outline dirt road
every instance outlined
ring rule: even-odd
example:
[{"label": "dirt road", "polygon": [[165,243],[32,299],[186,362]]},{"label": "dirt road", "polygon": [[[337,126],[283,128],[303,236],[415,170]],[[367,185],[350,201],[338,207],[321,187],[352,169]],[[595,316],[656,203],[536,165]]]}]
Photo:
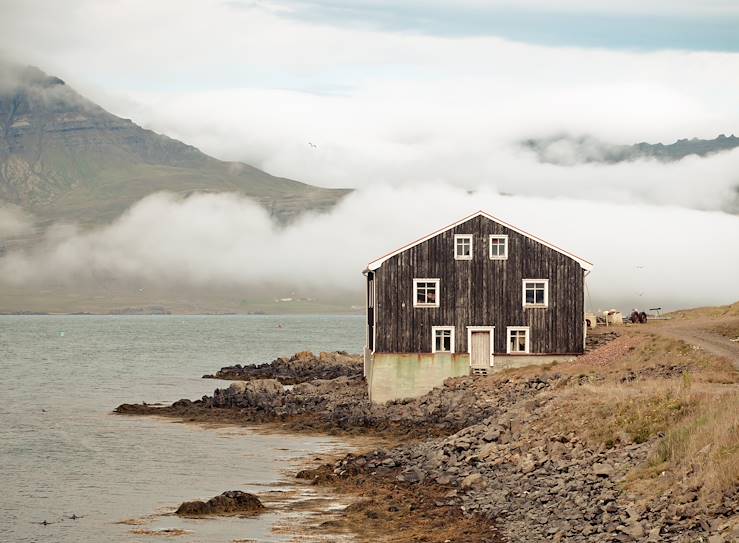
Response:
[{"label": "dirt road", "polygon": [[654,333],[675,339],[678,339],[699,347],[710,353],[727,358],[739,369],[739,342],[735,342],[717,333],[712,332],[710,328],[727,321],[709,318],[662,321],[653,321],[647,325]]}]

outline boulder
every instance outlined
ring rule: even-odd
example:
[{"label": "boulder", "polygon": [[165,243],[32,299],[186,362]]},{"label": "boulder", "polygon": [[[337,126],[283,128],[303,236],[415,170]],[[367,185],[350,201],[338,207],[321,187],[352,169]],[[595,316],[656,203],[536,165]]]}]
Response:
[{"label": "boulder", "polygon": [[249,390],[258,393],[272,394],[273,395],[282,393],[284,389],[283,385],[277,379],[262,379],[239,383],[245,385],[244,391]]},{"label": "boulder", "polygon": [[592,473],[597,476],[604,477],[608,477],[612,475],[614,470],[612,466],[604,463],[594,463],[592,467]]},{"label": "boulder", "polygon": [[464,490],[468,490],[484,488],[487,484],[481,474],[477,473],[472,473],[464,478],[461,483],[461,488]]},{"label": "boulder", "polygon": [[397,480],[402,482],[415,483],[423,482],[425,478],[425,474],[417,468],[409,468],[397,476]]},{"label": "boulder", "polygon": [[226,491],[220,495],[210,499],[206,502],[198,500],[186,502],[181,504],[175,513],[179,516],[196,516],[256,513],[264,509],[264,506],[258,498],[252,494],[241,491]]}]

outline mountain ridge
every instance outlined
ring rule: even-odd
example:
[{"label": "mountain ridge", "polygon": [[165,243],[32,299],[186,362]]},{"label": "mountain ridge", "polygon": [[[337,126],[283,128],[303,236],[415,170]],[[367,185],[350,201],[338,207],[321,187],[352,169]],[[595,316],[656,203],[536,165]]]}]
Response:
[{"label": "mountain ridge", "polygon": [[703,157],[739,147],[739,138],[732,134],[728,136],[721,134],[714,139],[684,138],[669,144],[641,142],[629,145],[611,144],[589,135],[572,136],[566,133],[548,137],[527,139],[520,142],[521,147],[534,152],[540,162],[562,165],[571,165],[581,163],[607,163],[611,164],[644,159],[654,159],[664,162],[677,161],[692,155]]},{"label": "mountain ridge", "polygon": [[141,127],[132,121],[116,116],[80,95],[58,77],[48,75],[37,68],[5,65],[0,68],[0,200],[17,205],[31,212],[43,221],[72,220],[85,224],[100,224],[112,220],[141,198],[158,191],[169,191],[185,195],[195,192],[236,192],[253,199],[266,208],[277,220],[285,222],[306,211],[326,211],[351,190],[321,188],[289,179],[273,176],[245,163],[220,161],[183,142]]}]

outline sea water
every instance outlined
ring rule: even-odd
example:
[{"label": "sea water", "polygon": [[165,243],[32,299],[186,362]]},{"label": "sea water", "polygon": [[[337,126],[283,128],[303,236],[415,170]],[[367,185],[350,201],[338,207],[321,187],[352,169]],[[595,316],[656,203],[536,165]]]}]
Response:
[{"label": "sea water", "polygon": [[[299,351],[343,350],[360,353],[363,343],[362,316],[0,316],[0,542],[126,542],[159,540],[136,532],[140,529],[155,531],[174,527],[188,531],[175,541],[229,542],[239,538],[263,541],[280,540],[271,530],[281,514],[271,512],[249,519],[184,520],[170,514],[183,501],[209,498],[227,490],[259,492],[278,488],[301,458],[344,446],[340,441],[329,437],[257,433],[243,428],[208,428],[159,418],[112,415],[114,407],[125,402],[171,402],[180,398],[195,399],[229,383],[200,378],[226,365],[264,362]],[[120,523],[132,519],[145,524]]]}]

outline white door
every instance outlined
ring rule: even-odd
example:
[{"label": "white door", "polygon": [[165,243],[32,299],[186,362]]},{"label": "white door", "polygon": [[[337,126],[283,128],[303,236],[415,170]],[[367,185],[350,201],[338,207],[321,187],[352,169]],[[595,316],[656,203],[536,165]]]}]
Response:
[{"label": "white door", "polygon": [[489,368],[492,364],[492,348],[493,340],[492,336],[493,332],[493,328],[478,329],[470,328],[469,333],[470,364],[472,368]]}]

